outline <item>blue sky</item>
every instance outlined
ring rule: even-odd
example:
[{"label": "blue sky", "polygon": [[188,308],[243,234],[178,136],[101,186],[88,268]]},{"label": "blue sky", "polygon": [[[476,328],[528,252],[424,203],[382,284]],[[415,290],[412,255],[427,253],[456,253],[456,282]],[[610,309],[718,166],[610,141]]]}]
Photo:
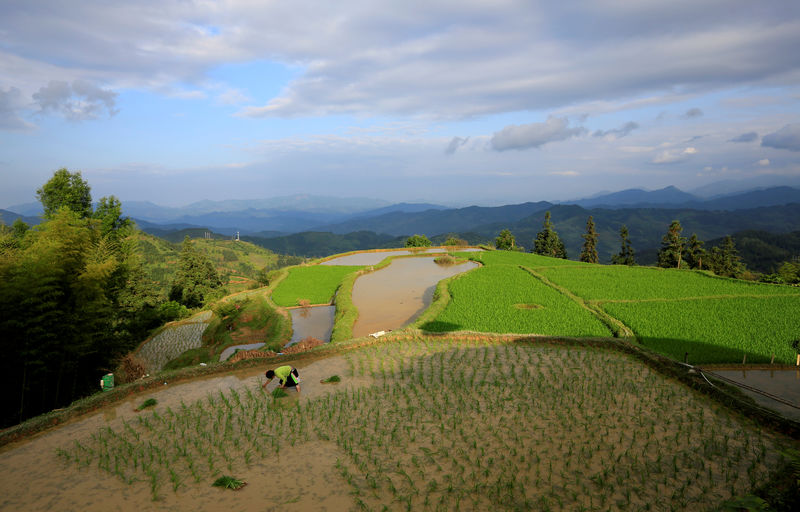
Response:
[{"label": "blue sky", "polygon": [[800,5],[797,1],[643,1],[603,0],[565,2],[499,1],[217,1],[67,2],[5,0],[0,6],[0,207],[35,201],[35,191],[60,167],[83,172],[96,198],[109,195],[176,206],[203,199],[251,199],[300,194],[452,204],[505,204],[530,200],[563,200],[634,187],[653,189],[673,184],[687,191],[723,180],[748,185],[800,184]]}]

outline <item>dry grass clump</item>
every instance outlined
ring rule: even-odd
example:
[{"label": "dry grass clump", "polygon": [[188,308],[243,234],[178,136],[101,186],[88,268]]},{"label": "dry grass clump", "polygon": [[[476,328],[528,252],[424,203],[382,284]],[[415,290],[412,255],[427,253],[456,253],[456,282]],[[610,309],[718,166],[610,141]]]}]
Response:
[{"label": "dry grass clump", "polygon": [[445,253],[441,255],[434,258],[434,262],[439,265],[448,266],[456,264],[457,260],[453,255]]},{"label": "dry grass clump", "polygon": [[309,336],[298,342],[290,346],[283,349],[283,354],[291,354],[303,352],[324,344],[326,342]]},{"label": "dry grass clump", "polygon": [[134,354],[128,352],[120,361],[117,369],[115,373],[115,380],[120,384],[132,382],[141,378],[147,374],[146,368],[144,362]]},{"label": "dry grass clump", "polygon": [[273,351],[249,350],[239,350],[232,356],[228,360],[229,362],[234,363],[241,360],[262,358],[275,356],[278,354]]}]

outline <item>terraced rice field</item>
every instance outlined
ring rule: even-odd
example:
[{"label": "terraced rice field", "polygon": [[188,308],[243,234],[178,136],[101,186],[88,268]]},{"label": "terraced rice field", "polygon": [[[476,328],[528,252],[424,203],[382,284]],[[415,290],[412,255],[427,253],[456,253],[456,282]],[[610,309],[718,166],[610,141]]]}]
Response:
[{"label": "terraced rice field", "polygon": [[[149,491],[150,499],[169,503],[171,510],[191,510],[192,498],[221,474],[232,474],[244,480],[260,477],[266,460],[277,468],[317,462],[307,474],[328,476],[306,489],[301,475],[280,500],[262,504],[273,509],[291,509],[310,492],[320,504],[347,491],[349,503],[338,510],[654,510],[716,510],[722,501],[745,494],[765,481],[780,463],[780,450],[793,442],[769,433],[625,355],[605,349],[437,340],[397,341],[360,349],[328,363],[342,371],[342,383],[320,392],[315,380],[309,385],[311,395],[275,399],[261,391],[257,383],[156,410],[60,447],[56,454],[69,466],[111,475],[127,486]],[[269,492],[263,486],[245,487],[229,500],[252,499]]]},{"label": "terraced rice field", "polygon": [[449,289],[453,298],[444,312],[433,321],[425,324],[421,328],[430,331],[454,331],[465,330],[502,333],[519,333],[581,337],[610,336],[611,332],[596,316],[566,296],[549,287],[521,268],[510,265],[490,265],[472,271],[450,282]]},{"label": "terraced rice field", "polygon": [[288,276],[277,285],[272,294],[272,299],[277,305],[285,307],[298,306],[300,300],[307,300],[312,304],[329,304],[344,276],[362,268],[358,266],[335,266],[313,265],[311,266],[290,267]]},{"label": "terraced rice field", "polygon": [[144,363],[148,372],[153,373],[161,370],[166,363],[188,350],[202,346],[202,336],[206,329],[212,313],[207,311],[179,324],[168,326],[140,347],[137,355]]},{"label": "terraced rice field", "polygon": [[[682,361],[687,354],[692,363],[714,363],[769,362],[794,363],[796,355],[791,348],[791,341],[800,337],[800,289],[796,287],[755,283],[718,277],[700,272],[668,269],[584,264],[530,254],[500,251],[476,255],[462,254],[484,264],[485,268],[468,274],[450,283],[451,301],[438,317],[420,327],[433,331],[466,331],[528,333],[567,336],[608,336],[611,330],[598,328],[601,324],[591,311],[603,313],[625,325],[645,346]],[[523,268],[540,279],[525,276]]]}]

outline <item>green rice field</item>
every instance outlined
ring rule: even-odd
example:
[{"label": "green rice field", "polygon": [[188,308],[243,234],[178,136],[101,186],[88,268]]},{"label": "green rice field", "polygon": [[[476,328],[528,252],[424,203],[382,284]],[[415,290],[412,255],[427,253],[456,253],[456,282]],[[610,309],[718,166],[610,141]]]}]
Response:
[{"label": "green rice field", "polygon": [[566,296],[546,285],[526,271],[516,266],[506,265],[489,265],[474,270],[450,283],[451,302],[442,314],[434,321],[424,324],[422,328],[429,331],[451,331],[466,330],[502,333],[517,333],[585,337],[611,335],[609,329],[588,310]]},{"label": "green rice field", "polygon": [[702,272],[652,268],[585,264],[530,254],[505,251],[460,255],[482,263],[484,267],[453,280],[449,285],[450,300],[439,315],[420,327],[430,331],[467,331],[538,334],[575,337],[588,336],[608,336],[611,332],[591,311],[603,313],[623,324],[645,345],[663,354],[682,360],[687,354],[692,363],[710,363],[771,362],[794,363],[795,353],[790,347],[791,341],[800,337],[800,288],[721,278]]},{"label": "green rice field", "polygon": [[[293,462],[284,455],[292,447],[309,454],[334,442],[338,456],[325,470],[329,475],[325,487],[350,489],[351,510],[717,510],[723,501],[746,494],[766,482],[781,464],[781,451],[792,442],[763,430],[747,420],[623,354],[599,348],[436,340],[396,340],[355,350],[343,356],[349,369],[338,387],[309,399],[274,398],[258,387],[220,392],[173,409],[158,406],[117,428],[102,427],[89,437],[57,450],[66,463],[101,469],[132,485],[148,485],[155,501],[166,493],[190,493],[227,473],[247,479],[249,472],[264,470],[256,461],[268,459],[278,468]],[[319,486],[314,493],[326,493],[329,489]]]},{"label": "green rice field", "polygon": [[272,293],[272,299],[277,305],[285,307],[297,306],[300,300],[307,300],[312,304],[326,304],[330,302],[342,280],[347,275],[364,267],[357,266],[333,266],[314,265],[310,266],[290,267],[288,276],[280,282]]}]

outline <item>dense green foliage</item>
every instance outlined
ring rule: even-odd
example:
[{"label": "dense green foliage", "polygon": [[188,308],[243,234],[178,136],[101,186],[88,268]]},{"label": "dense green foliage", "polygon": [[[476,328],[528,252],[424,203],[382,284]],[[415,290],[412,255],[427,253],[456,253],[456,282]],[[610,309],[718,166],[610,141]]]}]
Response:
[{"label": "dense green foliage", "polygon": [[710,265],[707,258],[707,252],[704,248],[704,242],[699,239],[696,233],[693,233],[687,244],[684,258],[687,268],[702,270],[704,267],[704,260],[706,268]]},{"label": "dense green foliage", "polygon": [[586,228],[586,234],[583,234],[584,242],[579,259],[580,261],[588,263],[599,263],[599,259],[597,251],[597,244],[598,236],[595,230],[595,226],[592,215],[588,217]]},{"label": "dense green foliage", "polygon": [[620,228],[620,233],[621,245],[619,253],[612,255],[611,263],[617,265],[626,265],[630,266],[636,264],[635,257],[635,251],[633,248],[630,240],[627,226],[623,225]]},{"label": "dense green foliage", "polygon": [[280,282],[273,291],[272,298],[277,305],[286,307],[297,306],[300,300],[307,300],[312,304],[325,304],[330,303],[343,278],[347,275],[363,267],[357,266],[313,265],[311,266],[301,266],[290,268],[287,278]]},{"label": "dense green foliage", "polygon": [[550,211],[545,212],[543,227],[541,231],[537,234],[534,244],[533,252],[540,255],[566,259],[567,257],[567,252],[564,244],[559,237],[552,224]]},{"label": "dense green foliage", "polygon": [[514,235],[507,229],[503,229],[495,239],[495,247],[499,250],[516,250],[516,243]]},{"label": "dense green foliage", "polygon": [[715,274],[726,277],[740,277],[744,272],[744,267],[736,249],[735,244],[731,236],[726,236],[721,245],[713,248],[709,258],[709,267]]},{"label": "dense green foliage", "polygon": [[662,239],[661,248],[658,254],[658,266],[665,268],[680,268],[684,249],[685,248],[686,240],[682,235],[683,228],[678,220],[674,220],[670,225],[667,232]]},{"label": "dense green foliage", "polygon": [[184,240],[180,254],[179,267],[169,293],[169,299],[180,303],[190,308],[194,308],[202,306],[215,290],[221,287],[222,283],[214,266],[205,254],[196,249],[188,235]]},{"label": "dense green foliage", "polygon": [[346,234],[336,234],[328,232],[305,232],[282,236],[267,238],[252,236],[244,236],[242,239],[277,253],[302,256],[313,258],[323,257],[335,254],[367,249],[396,247],[405,243],[405,237],[398,237],[367,231],[360,231]]},{"label": "dense green foliage", "polygon": [[452,298],[445,310],[433,321],[424,324],[422,328],[429,331],[457,331],[461,330],[506,333],[527,333],[564,336],[610,336],[610,331],[586,309],[540,281],[524,270],[512,265],[493,265],[478,268],[451,282],[449,287]]},{"label": "dense green foliage", "polygon": [[429,247],[432,245],[430,240],[424,235],[415,234],[415,235],[408,237],[405,242],[405,247]]},{"label": "dense green foliage", "polygon": [[0,401],[4,426],[69,403],[75,398],[98,388],[97,378],[114,366],[114,360],[133,348],[146,331],[159,323],[156,295],[141,278],[141,267],[127,227],[106,229],[101,219],[82,217],[68,208],[61,208],[47,221],[24,233],[23,237],[0,253],[0,349],[4,355],[0,364],[0,373],[5,391]]},{"label": "dense green foliage", "polygon": [[89,218],[92,214],[92,201],[89,184],[82,178],[80,170],[72,174],[64,167],[55,172],[52,178],[37,191],[37,196],[44,209],[45,218],[52,218],[63,207],[75,213],[79,218]]}]

